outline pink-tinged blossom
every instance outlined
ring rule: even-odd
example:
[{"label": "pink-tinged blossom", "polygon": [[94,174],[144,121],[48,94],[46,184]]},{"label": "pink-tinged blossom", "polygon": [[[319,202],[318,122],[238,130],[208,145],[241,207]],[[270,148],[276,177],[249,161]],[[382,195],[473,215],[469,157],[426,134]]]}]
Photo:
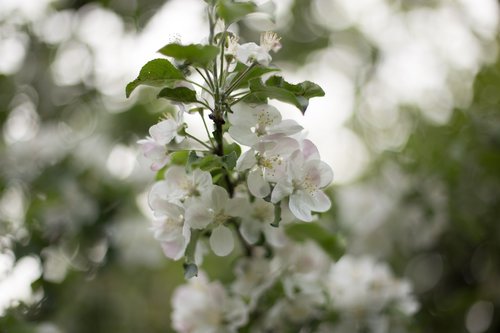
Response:
[{"label": "pink-tinged blossom", "polygon": [[239,328],[245,325],[248,321],[248,310],[243,301],[239,298],[230,296],[219,282],[215,282],[209,283],[205,275],[201,272],[198,277],[190,279],[188,284],[182,285],[175,290],[172,299],[172,323],[175,330],[180,333],[230,333],[237,332]]},{"label": "pink-tinged blossom", "polygon": [[159,170],[169,163],[170,159],[168,155],[168,151],[165,145],[159,144],[153,139],[151,137],[147,137],[147,138],[140,140],[137,142],[140,146],[141,151],[146,158],[152,161],[152,163],[150,167],[152,171],[157,171]]},{"label": "pink-tinged blossom", "polygon": [[305,159],[303,151],[297,150],[290,158],[288,162],[287,176],[279,181],[274,188],[271,197],[271,202],[276,203],[289,196],[289,207],[292,213],[300,220],[309,222],[313,220],[312,211],[319,212],[326,212],[331,206],[330,198],[321,190],[330,184],[333,179],[333,173],[328,164],[318,159]]},{"label": "pink-tinged blossom", "polygon": [[228,131],[232,138],[239,143],[248,146],[254,146],[264,139],[269,135],[276,134],[291,135],[301,131],[303,127],[293,120],[283,120],[279,111],[273,106],[265,104],[261,104],[253,107],[244,103],[239,103],[232,108],[233,112],[228,114],[228,118],[231,125]]},{"label": "pink-tinged blossom", "polygon": [[270,182],[277,182],[286,175],[286,171],[287,159],[293,152],[299,148],[298,142],[292,138],[279,134],[275,134],[268,136],[260,142],[253,148],[242,154],[238,160],[236,168],[239,171],[249,170],[247,181],[248,188],[251,194],[259,198],[263,198],[270,194],[271,190]]},{"label": "pink-tinged blossom", "polygon": [[168,203],[163,203],[162,207],[155,212],[159,217],[154,219],[151,229],[156,240],[160,241],[161,246],[165,255],[170,258],[176,260],[180,259],[184,254],[186,248],[190,240],[191,233],[189,227],[184,222],[184,209],[180,206]]},{"label": "pink-tinged blossom", "polygon": [[190,200],[186,204],[186,211],[185,218],[190,227],[194,229],[203,229],[209,227],[213,228],[209,241],[210,246],[216,255],[221,256],[226,256],[233,250],[234,246],[233,232],[228,228],[227,224],[231,218],[241,216],[244,212],[244,201],[247,199],[239,198],[229,198],[229,195],[225,189],[219,186],[214,186],[211,191],[203,193],[201,198]]},{"label": "pink-tinged blossom", "polygon": [[151,168],[153,171],[157,171],[165,166],[170,160],[168,154],[167,145],[171,143],[178,144],[184,140],[184,136],[180,135],[179,132],[184,126],[183,115],[183,111],[178,111],[175,116],[171,116],[150,127],[149,132],[150,136],[137,142],[141,147],[144,156],[152,161]]}]

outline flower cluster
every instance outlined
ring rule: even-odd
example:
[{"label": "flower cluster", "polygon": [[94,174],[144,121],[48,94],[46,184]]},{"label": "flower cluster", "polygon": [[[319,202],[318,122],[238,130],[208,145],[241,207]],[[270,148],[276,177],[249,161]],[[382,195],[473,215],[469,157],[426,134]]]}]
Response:
[{"label": "flower cluster", "polygon": [[[387,332],[395,330],[403,319],[413,314],[418,308],[408,281],[395,278],[385,263],[376,261],[371,257],[344,256],[337,262],[333,262],[329,256],[311,241],[301,244],[289,242],[271,259],[265,257],[262,252],[257,251],[255,256],[241,260],[236,267],[234,280],[226,289],[216,282],[209,284],[204,275],[196,281],[178,287],[172,299],[174,328],[181,333],[204,332],[235,332],[242,327],[248,327],[250,332],[292,332],[297,326],[312,332],[356,332],[364,327],[369,332]],[[332,318],[338,318],[334,324]]]},{"label": "flower cluster", "polygon": [[[205,240],[216,255],[225,256],[231,253],[235,247],[235,234],[243,242],[242,246],[249,252],[252,245],[263,239],[272,245],[282,232],[275,228],[283,219],[283,211],[290,211],[295,219],[308,222],[314,221],[314,212],[326,212],[331,206],[330,200],[322,190],[334,179],[331,168],[321,160],[317,147],[304,137],[303,128],[295,120],[283,119],[279,110],[268,103],[268,98],[282,100],[294,104],[304,113],[309,98],[324,95],[320,87],[308,81],[296,85],[288,83],[278,76],[268,77],[278,68],[268,67],[272,59],[270,53],[281,49],[280,38],[273,32],[262,33],[260,44],[251,43],[239,44],[239,37],[228,31],[223,12],[213,12],[210,18],[212,35],[208,45],[198,44],[187,45],[169,44],[158,51],[193,69],[188,75],[164,58],[151,61],[143,67],[138,78],[127,86],[128,95],[140,84],[165,85],[157,97],[170,100],[173,109],[149,129],[150,136],[138,142],[145,157],[151,161],[151,170],[159,172],[160,180],[153,185],[149,195],[149,204],[156,217],[152,228],[155,238],[160,242],[166,256],[175,260],[185,257],[187,263],[193,264],[206,250]],[[199,113],[205,125],[207,139],[201,139],[191,134],[184,120],[184,113]],[[207,125],[206,111],[212,123]]]},{"label": "flower cluster", "polygon": [[[293,120],[283,118],[279,110],[267,101],[272,99],[291,104],[304,114],[311,98],[325,95],[321,87],[309,81],[293,84],[274,74],[279,70],[271,65],[271,52],[277,52],[281,47],[280,38],[273,32],[262,33],[259,45],[254,42],[239,44],[239,37],[229,30],[230,25],[258,8],[253,2],[222,0],[207,1],[210,32],[207,44],[169,44],[158,51],[168,57],[152,60],[143,67],[137,79],[128,84],[126,91],[128,96],[139,85],[162,86],[157,98],[169,99],[172,109],[159,122],[151,127],[147,138],[139,141],[145,157],[151,161],[151,169],[157,172],[157,179],[149,193],[149,204],[154,214],[152,230],[167,257],[177,260],[184,258],[185,277],[193,279],[176,290],[173,297],[172,325],[180,333],[211,332],[235,332],[244,327],[248,332],[295,331],[289,326],[306,327],[306,331],[321,329],[320,323],[329,321],[336,314],[378,314],[395,304],[410,313],[414,311],[409,285],[394,279],[385,266],[348,257],[334,263],[342,254],[341,242],[331,231],[317,223],[309,223],[331,208],[331,201],[324,191],[334,178],[329,165],[322,161],[317,147],[306,137],[303,127]],[[218,256],[235,255],[234,281],[229,285],[209,281],[206,275],[197,269],[209,250]],[[206,132],[205,139],[193,135],[184,119],[185,113],[199,114]],[[372,312],[365,311],[359,297],[368,297]],[[360,286],[347,285],[342,278],[357,282]],[[365,278],[358,281],[355,271],[369,269],[360,273]]]}]

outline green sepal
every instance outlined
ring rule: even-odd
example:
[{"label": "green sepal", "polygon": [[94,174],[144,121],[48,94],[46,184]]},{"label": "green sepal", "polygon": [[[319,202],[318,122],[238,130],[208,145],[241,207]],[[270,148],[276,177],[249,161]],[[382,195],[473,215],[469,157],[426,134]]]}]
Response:
[{"label": "green sepal", "polygon": [[188,111],[189,114],[202,113],[203,113],[204,109],[203,107],[194,107],[196,108],[192,108],[189,110]]},{"label": "green sepal", "polygon": [[126,97],[128,98],[135,88],[141,85],[155,86],[156,87],[165,86],[177,81],[186,79],[180,70],[179,70],[166,59],[156,59],[151,61],[150,61],[143,66],[137,78],[126,86]]},{"label": "green sepal", "polygon": [[190,89],[186,87],[177,87],[175,88],[166,88],[162,89],[158,95],[158,98],[165,98],[171,101],[176,102],[184,103],[188,104],[197,102],[196,93],[195,91]]},{"label": "green sepal", "polygon": [[165,172],[167,171],[168,167],[166,166],[157,171],[155,177],[155,181],[160,181],[164,179]]},{"label": "green sepal", "polygon": [[318,244],[329,256],[335,260],[337,260],[345,253],[345,242],[337,235],[332,233],[321,226],[317,223],[292,223],[294,224],[287,225],[285,229],[286,234],[291,238],[296,241],[302,242],[306,240],[312,240]]},{"label": "green sepal", "polygon": [[324,96],[325,93],[321,87],[313,82],[307,81],[297,84],[291,84],[287,82],[282,78],[277,76],[272,76],[264,84],[260,78],[253,79],[249,81],[249,86],[251,93],[245,100],[246,102],[250,103],[255,100],[260,101],[268,98],[280,100],[280,101],[294,105],[304,114],[309,104],[309,98]]},{"label": "green sepal", "polygon": [[183,45],[176,43],[171,43],[161,48],[158,52],[164,55],[172,57],[178,60],[185,61],[190,64],[197,67],[207,68],[217,56],[219,53],[219,48],[215,46],[209,45],[195,44]]},{"label": "green sepal", "polygon": [[238,21],[242,19],[249,14],[255,12],[257,9],[257,5],[252,2],[235,2],[231,0],[219,0],[217,7],[217,15],[225,21],[226,25],[229,25]]},{"label": "green sepal", "polygon": [[190,171],[194,168],[196,163],[202,158],[197,155],[195,151],[190,151],[186,162],[186,168],[189,172]]}]

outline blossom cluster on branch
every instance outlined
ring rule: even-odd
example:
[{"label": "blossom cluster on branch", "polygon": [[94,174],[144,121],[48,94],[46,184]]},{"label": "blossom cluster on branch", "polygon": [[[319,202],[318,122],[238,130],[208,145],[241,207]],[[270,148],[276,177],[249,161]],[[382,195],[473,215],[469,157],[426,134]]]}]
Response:
[{"label": "blossom cluster on branch", "polygon": [[[272,99],[291,104],[304,114],[311,98],[323,96],[325,92],[316,84],[308,80],[294,85],[276,74],[280,69],[271,65],[272,54],[281,48],[280,38],[273,32],[262,33],[259,45],[252,42],[241,44],[238,36],[230,30],[232,25],[247,15],[262,9],[253,2],[237,2],[229,0],[206,0],[210,34],[206,43],[185,45],[178,42],[168,44],[158,51],[166,57],[150,61],[141,70],[137,78],[126,86],[127,97],[140,85],[161,87],[157,97],[169,100],[174,107],[149,129],[149,136],[139,142],[145,157],[149,159],[158,179],[149,192],[149,204],[154,214],[152,230],[167,257],[176,260],[184,258],[185,277],[193,279],[186,285],[178,288],[173,297],[173,327],[180,332],[234,332],[244,326],[253,331],[275,331],[290,324],[286,317],[293,316],[293,324],[307,325],[311,329],[316,329],[337,311],[362,312],[362,301],[351,295],[343,302],[335,293],[350,293],[336,278],[342,268],[349,270],[350,258],[344,257],[344,266],[332,264],[342,255],[342,243],[334,233],[313,222],[319,214],[329,211],[332,203],[323,190],[333,181],[333,173],[329,165],[322,161],[317,147],[307,139],[302,126],[292,119],[284,119],[279,110],[267,102]],[[382,295],[375,312],[381,312],[390,304],[411,304],[410,289],[396,281],[384,268],[381,276],[369,281],[366,294]],[[211,281],[198,269],[209,250],[218,256],[236,255],[234,279],[231,285]],[[201,138],[193,135],[184,119],[186,113],[200,115],[207,137]]]},{"label": "blossom cluster on branch", "polygon": [[[278,227],[288,209],[297,220],[312,222],[315,212],[326,212],[331,206],[330,200],[323,190],[333,179],[332,169],[321,160],[317,147],[303,134],[303,127],[293,120],[283,119],[279,110],[268,103],[269,97],[296,105],[304,113],[310,98],[325,95],[318,85],[308,81],[292,85],[274,74],[279,68],[269,66],[272,59],[270,52],[276,52],[281,48],[280,39],[274,32],[263,32],[259,45],[253,42],[240,44],[237,36],[228,29],[233,21],[255,10],[253,3],[220,1],[207,6],[211,33],[207,44],[184,45],[172,42],[158,51],[169,57],[152,60],[144,66],[138,77],[127,86],[128,95],[139,85],[163,86],[157,97],[169,99],[176,108],[149,129],[149,136],[139,142],[145,156],[151,160],[151,169],[159,172],[161,180],[155,183],[149,194],[149,203],[156,219],[153,226],[155,238],[159,240],[167,257],[174,259],[185,257],[188,264],[204,249],[203,243],[207,238],[211,250],[217,255],[225,256],[233,252],[236,234],[248,252],[262,237],[271,244],[280,232]],[[203,140],[191,134],[184,120],[184,113],[198,113],[204,121],[207,137]],[[211,122],[207,124],[206,113]]]}]

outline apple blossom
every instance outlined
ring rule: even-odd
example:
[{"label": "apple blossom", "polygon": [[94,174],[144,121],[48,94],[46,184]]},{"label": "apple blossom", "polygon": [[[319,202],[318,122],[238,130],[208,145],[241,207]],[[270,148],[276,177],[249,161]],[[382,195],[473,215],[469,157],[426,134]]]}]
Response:
[{"label": "apple blossom", "polygon": [[151,229],[153,231],[155,239],[160,241],[164,254],[171,259],[178,260],[183,256],[190,239],[191,233],[189,228],[184,222],[184,218],[183,216],[184,212],[183,208],[177,205],[168,203],[164,203],[162,209],[156,212],[162,217],[154,219]]},{"label": "apple blossom", "polygon": [[209,190],[213,187],[211,173],[196,169],[191,173],[186,172],[185,168],[178,166],[172,166],[165,172],[165,179],[154,184],[149,194],[149,201],[151,208],[155,211],[160,208],[163,202],[179,203],[183,202],[190,197],[196,197]]},{"label": "apple blossom", "polygon": [[172,305],[173,309],[172,316],[173,328],[180,333],[228,333],[235,332],[248,321],[248,311],[244,303],[237,297],[230,297],[223,286],[218,282],[209,283],[204,273],[200,273],[198,277],[190,280],[189,284],[178,287],[174,292],[172,299]]},{"label": "apple blossom", "polygon": [[241,62],[246,65],[250,65],[255,62],[265,66],[269,65],[272,59],[271,55],[269,53],[270,51],[277,52],[281,47],[280,40],[279,36],[275,33],[271,32],[266,32],[261,34],[260,45],[252,42],[243,44],[236,47],[236,58]]},{"label": "apple blossom", "polygon": [[215,254],[222,256],[228,255],[234,248],[234,241],[232,232],[227,225],[232,217],[242,216],[244,212],[244,204],[245,199],[241,198],[229,198],[229,195],[225,189],[219,186],[214,186],[210,191],[206,192],[199,198],[193,198],[187,202],[185,219],[187,224],[194,229],[203,229],[208,227],[212,228],[210,239],[210,245]]},{"label": "apple blossom", "polygon": [[264,104],[253,106],[243,103],[241,103],[233,107],[232,112],[228,114],[228,119],[232,126],[228,130],[233,139],[241,144],[249,146],[254,146],[268,135],[273,134],[278,134],[291,135],[300,131],[304,128],[293,120],[282,120],[281,113],[274,107],[270,105]]},{"label": "apple blossom", "polygon": [[311,211],[324,212],[331,208],[331,203],[329,197],[321,190],[330,184],[333,178],[333,173],[330,167],[323,161],[316,159],[305,159],[303,151],[298,150],[293,153],[288,162],[288,170],[287,177],[281,179],[274,188],[271,197],[271,201],[276,203],[289,195],[289,207],[291,211],[298,219],[309,222],[312,221]]},{"label": "apple blossom", "polygon": [[184,128],[183,115],[182,110],[178,110],[174,115],[168,114],[165,115],[166,119],[161,120],[160,122],[150,127],[149,132],[150,136],[138,141],[138,142],[145,157],[153,161],[151,168],[153,171],[157,171],[165,166],[170,160],[168,155],[167,144],[171,143],[172,141],[177,144],[184,140],[184,136],[180,135],[179,131]]}]

